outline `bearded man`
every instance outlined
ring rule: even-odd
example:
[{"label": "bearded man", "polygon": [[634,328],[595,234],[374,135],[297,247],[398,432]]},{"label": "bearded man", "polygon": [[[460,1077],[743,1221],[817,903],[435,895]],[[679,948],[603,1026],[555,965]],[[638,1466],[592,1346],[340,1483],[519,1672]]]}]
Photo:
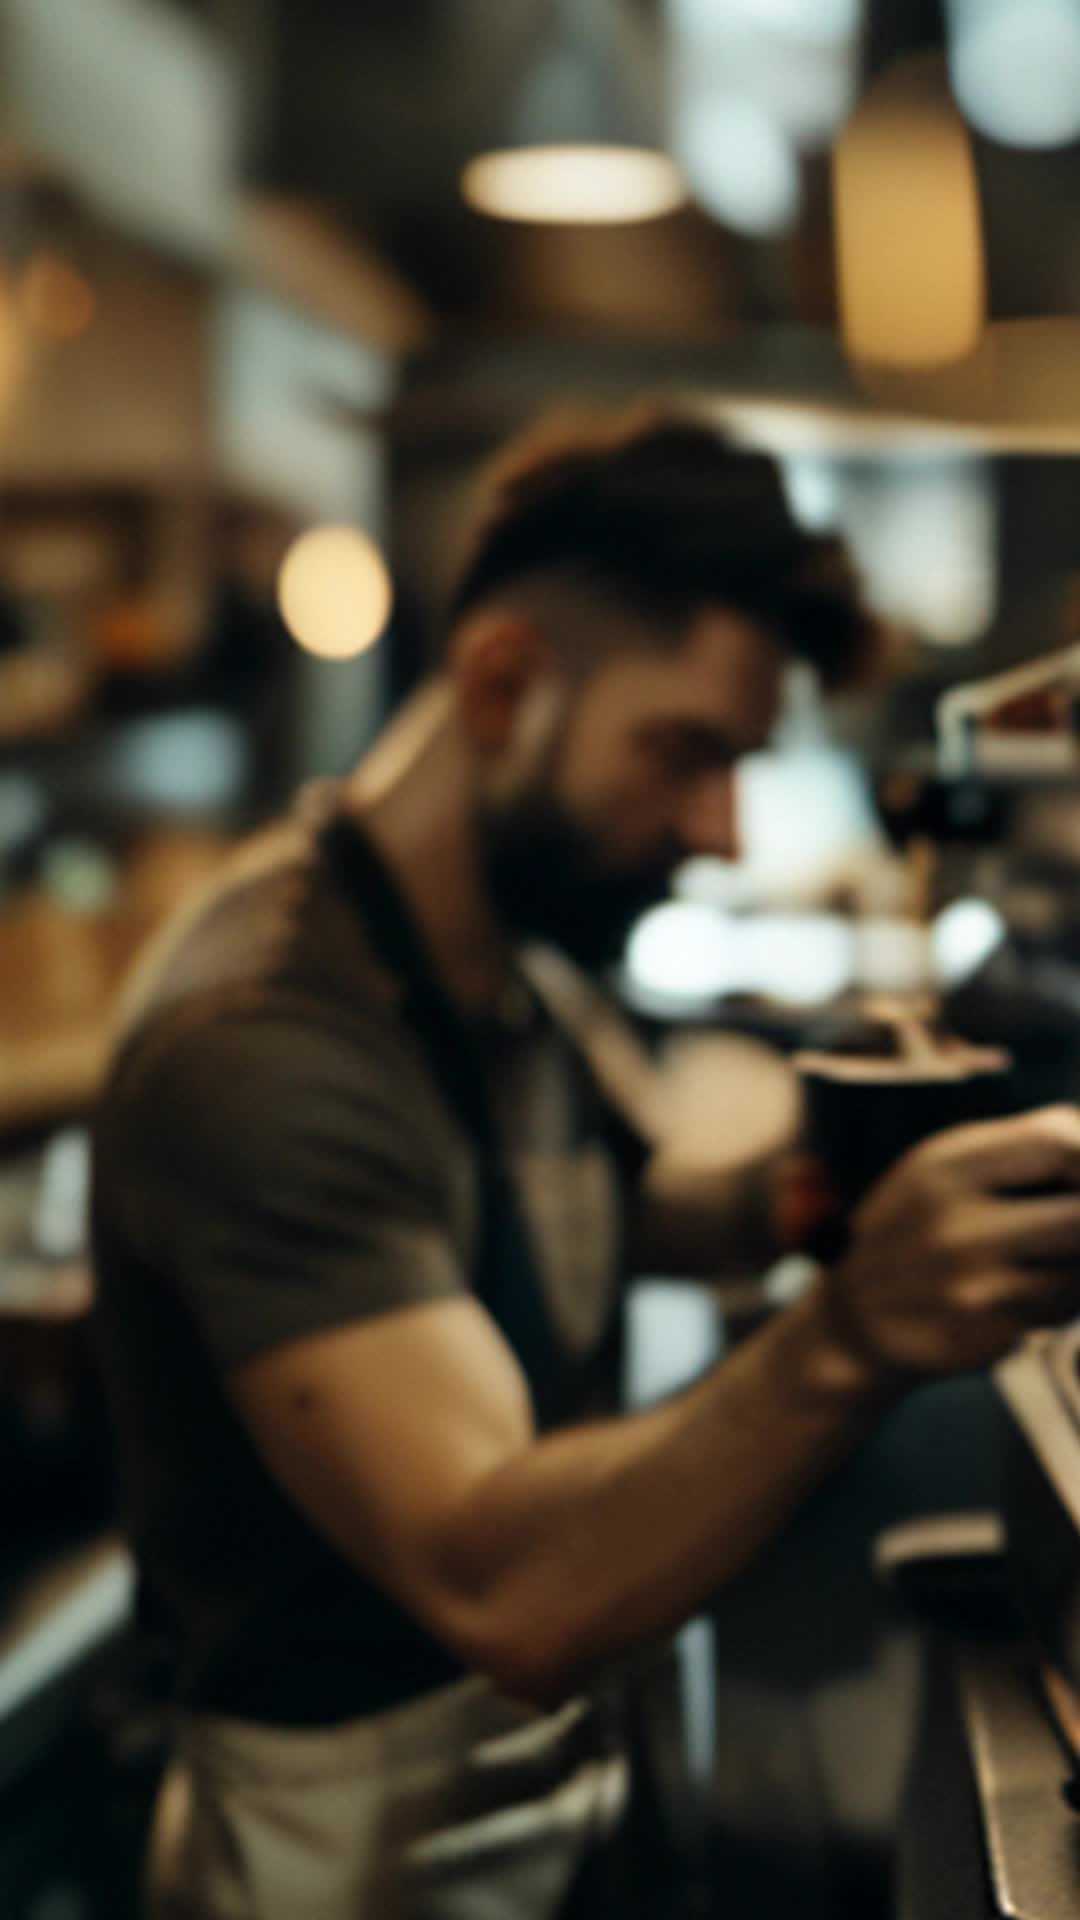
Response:
[{"label": "bearded man", "polygon": [[1079,1307],[1080,1198],[1045,1191],[1080,1179],[1080,1121],[1059,1110],[948,1134],[902,1162],[863,1206],[845,1252],[804,1295],[687,1392],[643,1413],[619,1413],[610,1376],[620,1277],[635,1269],[711,1274],[740,1246],[770,1247],[763,1188],[676,1179],[647,1113],[617,1110],[566,1020],[576,966],[595,975],[688,855],[733,856],[737,762],[769,740],[789,663],[808,659],[831,685],[855,671],[869,632],[841,556],[794,526],[772,462],[734,450],[701,424],[657,417],[515,451],[447,615],[442,665],[346,780],[311,792],[249,845],[142,971],[96,1123],[94,1231],[102,1342],[145,1604],[173,1648],[177,1734],[151,1843],[150,1906],[157,1920],[380,1920],[621,1910],[595,1863],[613,1860],[628,1787],[617,1678],[628,1656],[668,1635],[749,1563],[910,1382],[990,1363],[1031,1324]]}]

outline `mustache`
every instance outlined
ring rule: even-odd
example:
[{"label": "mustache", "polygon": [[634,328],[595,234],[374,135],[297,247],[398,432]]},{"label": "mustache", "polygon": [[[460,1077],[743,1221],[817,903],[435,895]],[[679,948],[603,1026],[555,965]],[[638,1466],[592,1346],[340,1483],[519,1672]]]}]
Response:
[{"label": "mustache", "polygon": [[668,895],[673,871],[680,861],[682,851],[668,842],[647,860],[616,864],[591,835],[559,805],[535,799],[489,823],[486,850],[488,879],[495,908],[506,925],[519,935],[553,942],[586,967],[601,967],[618,961],[633,925],[646,911]]}]

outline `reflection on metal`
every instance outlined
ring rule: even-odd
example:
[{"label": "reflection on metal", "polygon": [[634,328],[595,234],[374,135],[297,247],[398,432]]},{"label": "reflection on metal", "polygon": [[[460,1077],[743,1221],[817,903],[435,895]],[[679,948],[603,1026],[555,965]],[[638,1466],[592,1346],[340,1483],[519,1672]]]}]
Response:
[{"label": "reflection on metal", "polygon": [[1033,1677],[1028,1652],[996,1647],[965,1647],[959,1658],[961,1701],[971,1752],[995,1898],[999,1911],[1011,1920],[1073,1920],[1080,1909],[1080,1829],[1061,1794],[1068,1767]]},{"label": "reflection on metal", "polygon": [[1064,1333],[1036,1332],[994,1369],[994,1381],[1053,1486],[1059,1500],[1080,1532],[1080,1480],[1077,1469],[1080,1458],[1080,1400],[1075,1373],[1076,1329]]},{"label": "reflection on metal", "polygon": [[1007,1537],[1003,1522],[997,1513],[984,1510],[961,1511],[921,1515],[912,1520],[895,1523],[876,1535],[872,1546],[871,1563],[876,1577],[886,1586],[893,1586],[906,1567],[921,1562],[940,1560],[959,1565],[963,1560],[1003,1555],[1006,1549]]},{"label": "reflection on metal", "polygon": [[924,370],[859,366],[853,370],[867,397],[842,396],[826,402],[800,389],[778,398],[774,384],[736,392],[698,385],[687,390],[687,403],[742,443],[785,456],[818,453],[838,458],[911,452],[1063,453],[1080,451],[1080,317],[1064,316],[1050,319],[990,323],[974,353],[948,367]]},{"label": "reflection on metal", "polygon": [[60,1679],[129,1623],[133,1614],[135,1576],[131,1557],[119,1540],[107,1539],[77,1550],[29,1581],[7,1609],[0,1635],[0,1724],[44,1688]]},{"label": "reflection on metal", "polygon": [[980,765],[980,721],[986,721],[1009,704],[1031,694],[1058,691],[1070,702],[1080,696],[1080,644],[1075,644],[1003,672],[951,687],[937,701],[935,720],[941,771],[948,776],[962,776]]}]

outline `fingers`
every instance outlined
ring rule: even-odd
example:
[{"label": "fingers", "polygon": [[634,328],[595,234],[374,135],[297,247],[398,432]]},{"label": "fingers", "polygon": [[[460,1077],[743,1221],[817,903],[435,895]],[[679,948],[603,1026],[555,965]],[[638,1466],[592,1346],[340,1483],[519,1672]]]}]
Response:
[{"label": "fingers", "polygon": [[1011,1118],[983,1122],[950,1131],[932,1142],[938,1163],[967,1182],[988,1191],[1006,1191],[1047,1185],[1080,1186],[1080,1108],[1061,1104]]},{"label": "fingers", "polygon": [[1080,1316],[1080,1268],[1034,1270],[1030,1268],[1003,1267],[974,1276],[965,1286],[962,1297],[964,1316],[988,1328],[994,1323],[1002,1328],[1011,1327],[1013,1340],[1033,1327],[1056,1325]]},{"label": "fingers", "polygon": [[1021,1264],[1026,1261],[1075,1261],[1078,1288],[1080,1284],[1080,1194],[1069,1193],[1030,1199],[1013,1198],[993,1201],[979,1207],[977,1237],[987,1250],[1007,1262]]}]

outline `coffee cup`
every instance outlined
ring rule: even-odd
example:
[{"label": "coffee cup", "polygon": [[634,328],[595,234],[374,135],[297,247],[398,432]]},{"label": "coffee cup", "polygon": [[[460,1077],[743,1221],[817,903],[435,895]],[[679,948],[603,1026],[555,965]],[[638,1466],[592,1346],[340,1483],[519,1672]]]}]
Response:
[{"label": "coffee cup", "polygon": [[810,1147],[823,1163],[832,1189],[843,1208],[848,1210],[910,1149],[931,1136],[952,1127],[1007,1114],[1014,1108],[1009,1055],[999,1050],[970,1047],[953,1040],[913,1058],[803,1051],[794,1058],[804,1087]]}]

